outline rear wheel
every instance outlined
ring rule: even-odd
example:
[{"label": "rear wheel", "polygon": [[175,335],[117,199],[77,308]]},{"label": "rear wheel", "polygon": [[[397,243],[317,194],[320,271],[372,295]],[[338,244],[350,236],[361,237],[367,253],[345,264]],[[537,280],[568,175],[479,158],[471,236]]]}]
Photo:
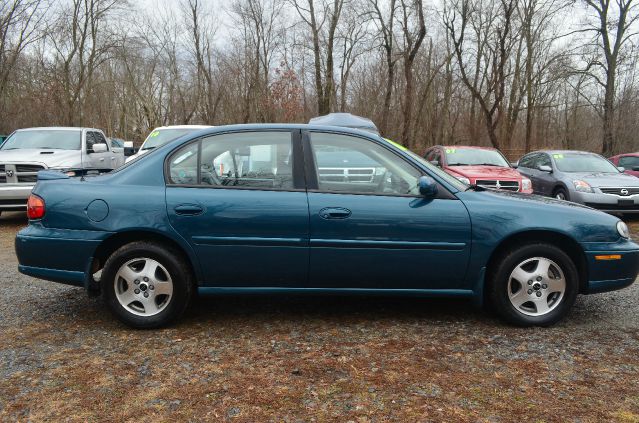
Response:
[{"label": "rear wheel", "polygon": [[575,301],[578,293],[578,272],[571,258],[558,248],[549,244],[538,243],[520,247],[504,255],[498,260],[490,281],[489,294],[491,302],[496,312],[504,319],[511,323],[522,326],[548,326],[557,322],[567,315]]},{"label": "rear wheel", "polygon": [[137,328],[155,328],[167,325],[181,316],[190,301],[193,290],[193,283],[189,267],[178,252],[157,243],[143,242],[135,242],[121,247],[112,254],[105,264],[101,277],[102,291],[108,306],[115,315],[127,325]]}]

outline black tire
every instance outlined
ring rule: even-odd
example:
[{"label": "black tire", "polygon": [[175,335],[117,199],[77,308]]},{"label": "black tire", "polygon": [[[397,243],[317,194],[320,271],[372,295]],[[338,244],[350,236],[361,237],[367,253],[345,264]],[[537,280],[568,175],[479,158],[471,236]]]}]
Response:
[{"label": "black tire", "polygon": [[[180,253],[162,244],[151,242],[134,242],[123,246],[110,255],[104,266],[100,280],[102,292],[106,303],[114,315],[128,326],[139,329],[149,329],[163,327],[175,321],[182,315],[192,299],[194,288],[194,282],[191,269]],[[173,285],[170,299],[163,309],[156,314],[148,316],[137,315],[130,311],[121,304],[116,295],[115,278],[121,267],[129,261],[138,258],[148,258],[156,261],[164,267],[170,276]]]},{"label": "black tire", "polygon": [[560,187],[555,189],[553,193],[553,197],[556,199],[562,199],[560,200],[570,201],[569,195],[567,191],[562,187]]},{"label": "black tire", "polygon": [[[534,326],[551,326],[567,316],[575,301],[579,290],[579,277],[577,269],[571,258],[560,249],[553,245],[544,243],[533,243],[516,248],[504,254],[495,261],[494,268],[489,270],[488,287],[488,300],[495,312],[503,319],[512,324],[525,327]],[[525,314],[511,303],[508,292],[511,273],[522,263],[531,258],[543,258],[551,260],[559,266],[564,275],[565,289],[563,296],[554,307],[546,314],[535,316]]]}]

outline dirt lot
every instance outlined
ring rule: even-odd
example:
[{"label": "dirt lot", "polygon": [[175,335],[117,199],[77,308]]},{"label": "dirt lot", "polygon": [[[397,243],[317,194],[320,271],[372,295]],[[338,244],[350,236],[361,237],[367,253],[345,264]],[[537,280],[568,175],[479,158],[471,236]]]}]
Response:
[{"label": "dirt lot", "polygon": [[[580,298],[570,318],[551,329],[521,329],[510,327],[464,302],[443,300],[321,297],[287,297],[211,298],[198,300],[178,326],[155,332],[130,330],[115,321],[100,301],[88,298],[81,289],[40,281],[18,274],[13,242],[16,231],[26,223],[21,214],[6,214],[0,220],[0,418],[4,421],[203,421],[424,421],[639,422],[639,284],[618,292]],[[639,220],[631,224],[639,239]]]}]

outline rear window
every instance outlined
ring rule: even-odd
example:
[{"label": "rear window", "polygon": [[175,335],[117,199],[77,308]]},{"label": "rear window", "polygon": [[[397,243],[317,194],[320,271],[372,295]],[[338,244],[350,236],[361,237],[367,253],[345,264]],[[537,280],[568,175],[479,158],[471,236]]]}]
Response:
[{"label": "rear window", "polygon": [[29,149],[49,149],[72,150],[80,150],[81,146],[81,130],[28,130],[26,131],[16,131],[10,136],[0,148],[2,150]]}]

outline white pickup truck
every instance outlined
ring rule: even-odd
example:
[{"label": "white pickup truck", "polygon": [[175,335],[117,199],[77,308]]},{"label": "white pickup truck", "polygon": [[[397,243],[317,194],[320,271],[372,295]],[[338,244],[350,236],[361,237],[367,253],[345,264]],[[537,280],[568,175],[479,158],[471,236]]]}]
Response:
[{"label": "white pickup truck", "polygon": [[101,130],[92,128],[58,127],[42,127],[15,130],[0,147],[0,212],[12,210],[25,210],[28,197],[37,180],[37,172],[44,169],[53,169],[62,171],[71,176],[79,176],[89,172],[96,173],[108,172],[124,164],[124,148],[113,148]]}]

